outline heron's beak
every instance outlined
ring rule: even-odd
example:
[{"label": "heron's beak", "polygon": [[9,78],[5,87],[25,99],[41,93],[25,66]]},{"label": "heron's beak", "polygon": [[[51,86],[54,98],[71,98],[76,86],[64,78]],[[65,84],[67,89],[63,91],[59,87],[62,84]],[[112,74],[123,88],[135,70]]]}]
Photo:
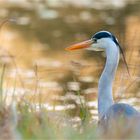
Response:
[{"label": "heron's beak", "polygon": [[74,50],[86,48],[90,47],[90,46],[93,42],[93,40],[89,39],[91,40],[84,41],[70,46],[65,49],[65,50],[69,51],[73,51]]}]

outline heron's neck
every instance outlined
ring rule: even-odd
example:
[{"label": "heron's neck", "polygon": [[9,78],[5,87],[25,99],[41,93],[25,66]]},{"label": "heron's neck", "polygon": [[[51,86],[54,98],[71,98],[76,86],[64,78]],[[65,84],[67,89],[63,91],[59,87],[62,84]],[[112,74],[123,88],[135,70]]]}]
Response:
[{"label": "heron's neck", "polygon": [[113,102],[112,90],[112,86],[116,70],[118,65],[119,59],[119,47],[114,44],[116,43],[111,43],[108,47],[105,52],[106,54],[106,62],[105,67],[99,81],[98,92],[99,90],[98,97],[98,108],[99,118],[101,118],[104,114],[109,108],[109,107],[113,105],[114,101]]}]

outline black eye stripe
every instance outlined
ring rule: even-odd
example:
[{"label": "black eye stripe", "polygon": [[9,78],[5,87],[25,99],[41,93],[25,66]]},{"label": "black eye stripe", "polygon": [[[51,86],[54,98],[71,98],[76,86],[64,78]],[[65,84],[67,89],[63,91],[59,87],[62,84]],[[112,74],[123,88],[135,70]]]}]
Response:
[{"label": "black eye stripe", "polygon": [[106,38],[110,37],[111,39],[112,35],[112,34],[106,31],[102,31],[98,32],[92,36],[92,38],[101,39],[102,38]]},{"label": "black eye stripe", "polygon": [[[118,41],[113,34],[107,31],[102,31],[95,33],[92,37],[93,40],[97,39],[96,40],[100,39],[105,38],[111,38],[118,47],[119,45]],[[98,41],[96,41],[96,42],[97,42]]]}]

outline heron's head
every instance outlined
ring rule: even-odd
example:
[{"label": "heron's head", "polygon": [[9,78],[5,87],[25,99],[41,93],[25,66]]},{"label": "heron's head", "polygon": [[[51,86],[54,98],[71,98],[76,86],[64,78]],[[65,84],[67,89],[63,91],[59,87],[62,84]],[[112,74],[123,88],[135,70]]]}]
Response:
[{"label": "heron's head", "polygon": [[80,49],[86,49],[96,51],[102,51],[106,49],[108,48],[106,47],[110,47],[114,46],[114,44],[119,47],[119,44],[117,40],[113,34],[107,31],[100,31],[96,33],[95,33],[90,40],[85,41],[69,46],[71,47],[66,48],[66,50],[71,50],[69,51]]},{"label": "heron's head", "polygon": [[66,50],[73,51],[73,50],[82,49],[86,49],[96,51],[103,51],[110,47],[118,47],[121,53],[125,64],[128,71],[129,74],[129,72],[126,60],[125,61],[125,57],[122,49],[116,37],[111,33],[107,31],[100,31],[96,33],[95,33],[90,40],[85,41],[72,45],[71,46],[66,48]]}]

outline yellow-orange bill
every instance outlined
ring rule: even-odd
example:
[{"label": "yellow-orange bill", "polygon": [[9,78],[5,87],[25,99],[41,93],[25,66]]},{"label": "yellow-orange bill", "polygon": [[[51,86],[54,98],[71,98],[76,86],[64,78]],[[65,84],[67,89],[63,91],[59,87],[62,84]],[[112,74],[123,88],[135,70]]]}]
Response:
[{"label": "yellow-orange bill", "polygon": [[76,50],[79,49],[88,48],[93,42],[91,39],[90,40],[84,41],[70,46],[65,49],[65,50],[70,51]]}]

